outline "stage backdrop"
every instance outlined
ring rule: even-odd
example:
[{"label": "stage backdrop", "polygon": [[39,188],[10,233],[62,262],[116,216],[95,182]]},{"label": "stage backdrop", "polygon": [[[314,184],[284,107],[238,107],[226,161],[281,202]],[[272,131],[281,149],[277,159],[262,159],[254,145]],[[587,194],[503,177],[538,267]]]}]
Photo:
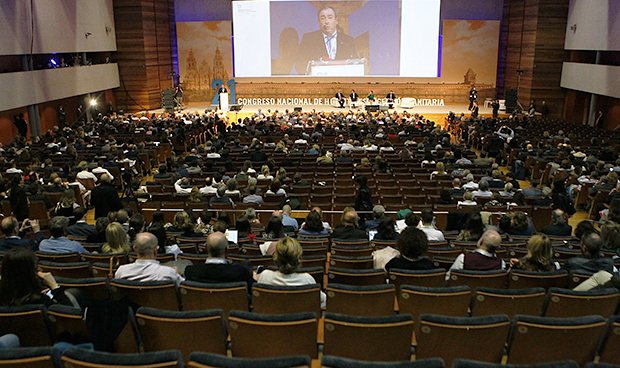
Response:
[{"label": "stage backdrop", "polygon": [[184,84],[184,102],[211,102],[216,91],[212,87],[212,81],[218,79],[226,83],[233,77],[232,58],[231,29],[231,21],[211,21],[207,22],[176,22],[180,81]]},{"label": "stage backdrop", "polygon": [[441,64],[441,77],[435,82],[456,83],[470,82],[478,85],[495,86],[496,82],[497,64],[499,41],[500,22],[487,20],[443,20],[443,38]]}]

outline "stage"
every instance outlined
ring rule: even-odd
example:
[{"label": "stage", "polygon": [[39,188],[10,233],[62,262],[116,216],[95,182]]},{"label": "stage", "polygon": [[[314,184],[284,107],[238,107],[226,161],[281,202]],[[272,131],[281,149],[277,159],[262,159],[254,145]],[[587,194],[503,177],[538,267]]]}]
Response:
[{"label": "stage", "polygon": [[[471,114],[468,108],[468,104],[447,104],[444,106],[418,106],[411,108],[402,108],[398,106],[394,109],[387,110],[391,113],[395,112],[400,113],[405,111],[411,114],[417,114],[422,115],[428,119],[443,124],[444,119],[448,114],[451,111],[458,115],[462,113],[469,117]],[[264,113],[277,111],[284,112],[287,108],[291,113],[296,106],[294,105],[247,105],[242,107],[240,111],[226,113],[230,122],[240,119],[251,116],[259,111]],[[355,113],[366,111],[363,107],[351,109],[325,105],[305,105],[301,106],[302,112],[310,112],[314,110],[317,112],[336,113],[344,113],[351,111]],[[193,114],[197,113],[201,114],[208,110],[213,109],[210,103],[192,102],[185,105],[182,111],[176,113],[188,113]],[[484,107],[481,102],[479,112],[481,116],[491,117],[493,109]],[[164,113],[164,109],[155,109],[157,110],[142,111],[139,113],[160,114]],[[500,117],[507,116],[500,110]]]}]

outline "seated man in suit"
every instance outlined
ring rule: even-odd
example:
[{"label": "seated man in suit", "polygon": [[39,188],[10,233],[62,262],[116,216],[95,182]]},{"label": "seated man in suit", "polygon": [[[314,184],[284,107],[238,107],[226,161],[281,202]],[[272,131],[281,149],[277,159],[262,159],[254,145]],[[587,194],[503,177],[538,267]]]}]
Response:
[{"label": "seated man in suit", "polygon": [[574,257],[569,259],[563,268],[572,271],[578,270],[584,272],[595,273],[599,271],[606,271],[610,273],[618,272],[612,259],[601,254],[600,250],[603,244],[602,240],[599,234],[592,232],[582,236],[580,244],[582,253],[582,257]]},{"label": "seated man in suit", "polygon": [[81,253],[87,252],[79,242],[70,240],[65,235],[70,220],[64,216],[56,216],[50,220],[49,227],[51,236],[49,239],[45,239],[40,242],[39,249],[41,251],[56,253],[69,253],[76,252],[81,254]]},{"label": "seated man in suit", "polygon": [[356,211],[349,211],[344,216],[344,222],[341,226],[336,227],[332,233],[332,239],[354,241],[368,239],[366,232],[355,227],[358,222],[359,222],[359,218]]},{"label": "seated man in suit", "polygon": [[248,289],[252,286],[253,280],[250,262],[232,262],[226,258],[228,242],[224,233],[220,232],[214,232],[207,237],[206,246],[208,257],[204,265],[200,265],[188,266],[185,270],[185,275],[187,280],[206,283],[221,283],[243,281],[248,283]]},{"label": "seated man in suit", "polygon": [[74,217],[79,220],[74,224],[68,227],[67,228],[67,234],[71,236],[77,237],[81,237],[86,238],[91,235],[96,235],[97,233],[94,225],[91,225],[86,222],[87,214],[86,208],[79,207],[74,210]]},{"label": "seated man in suit", "polygon": [[295,66],[298,74],[303,75],[307,74],[308,61],[333,60],[341,60],[354,59],[358,58],[353,38],[342,31],[338,26],[338,14],[335,8],[329,6],[325,6],[318,11],[318,19],[320,30],[304,34],[301,41],[299,49],[299,57]]},{"label": "seated man in suit", "polygon": [[554,236],[571,236],[572,232],[572,227],[567,224],[565,213],[560,209],[555,209],[552,213],[552,218],[553,224],[551,225],[544,226],[541,231],[544,234]]},{"label": "seated man in suit", "polygon": [[[38,243],[43,239],[38,220],[33,220],[25,219],[20,228],[19,223],[15,217],[11,216],[3,219],[1,223],[1,229],[6,238],[0,239],[0,252],[6,252],[17,247],[26,247],[34,251],[38,251]],[[37,239],[36,243],[33,239],[24,238],[25,234],[25,230],[29,227],[31,227]]]}]

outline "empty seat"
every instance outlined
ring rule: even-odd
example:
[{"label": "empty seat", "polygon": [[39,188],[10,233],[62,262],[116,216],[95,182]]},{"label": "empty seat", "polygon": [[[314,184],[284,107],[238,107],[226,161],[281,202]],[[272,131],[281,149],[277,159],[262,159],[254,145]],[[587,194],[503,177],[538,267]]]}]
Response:
[{"label": "empty seat", "polygon": [[85,323],[85,316],[84,312],[81,308],[62,305],[52,305],[47,311],[48,318],[53,335],[57,341],[67,342],[73,344],[79,344],[93,341]]},{"label": "empty seat", "polygon": [[417,341],[416,358],[442,357],[448,366],[456,359],[473,359],[500,364],[504,352],[504,348],[510,329],[510,319],[505,315],[497,315],[481,317],[451,317],[425,314],[420,316],[420,322],[416,335]]},{"label": "empty seat", "polygon": [[230,311],[234,309],[248,311],[248,295],[246,282],[220,283],[203,283],[185,280],[179,287],[179,292],[183,311],[196,310],[222,309],[226,317]]},{"label": "empty seat", "polygon": [[21,347],[23,348],[5,349],[0,349],[0,367],[15,368],[56,368],[60,367],[60,351],[52,347]]},{"label": "empty seat", "polygon": [[53,339],[50,333],[45,314],[45,307],[42,305],[24,305],[22,306],[5,307],[5,306],[0,307],[0,336],[11,333],[17,335],[20,339],[20,346],[25,347],[52,346]]},{"label": "empty seat", "polygon": [[565,288],[568,282],[568,273],[566,270],[562,270],[549,272],[536,272],[517,270],[511,270],[509,278],[509,288],[513,289],[542,287],[547,290],[552,287]]},{"label": "empty seat", "polygon": [[386,277],[385,270],[381,269],[367,269],[363,270],[345,269],[334,267],[330,267],[328,271],[328,283],[334,283],[352,285],[375,285],[384,284]]},{"label": "empty seat", "polygon": [[391,361],[410,361],[414,322],[411,315],[404,314],[380,317],[368,317],[350,316],[332,313],[325,313],[325,335],[324,354],[360,360]]},{"label": "empty seat", "polygon": [[330,283],[326,288],[327,299],[327,312],[360,316],[386,316],[394,313],[394,309],[395,289],[394,285],[382,285],[356,286]]},{"label": "empty seat", "polygon": [[412,315],[416,322],[421,314],[426,314],[430,313],[449,316],[456,316],[465,317],[471,300],[471,292],[469,287],[465,285],[453,287],[446,287],[434,288],[406,285],[402,285],[398,297],[399,312]]},{"label": "empty seat", "polygon": [[43,272],[49,272],[56,276],[68,278],[87,278],[92,277],[91,264],[87,262],[63,263],[40,261],[38,265],[40,270]]},{"label": "empty seat", "polygon": [[[540,363],[564,360],[574,360],[581,366],[594,359],[597,347],[605,329],[606,324],[603,317],[594,315],[574,318],[557,318],[529,316],[517,315],[514,320],[508,345],[509,349],[507,362],[511,364],[525,364]],[[548,346],[549,348],[541,349],[542,346]]]},{"label": "empty seat", "polygon": [[311,360],[309,356],[288,356],[272,358],[238,358],[209,353],[195,352],[189,356],[188,368],[311,368]]},{"label": "empty seat", "polygon": [[79,348],[68,348],[63,354],[61,359],[65,367],[84,368],[91,368],[95,367],[100,368],[151,368],[155,367],[160,368],[180,368],[184,367],[180,351],[173,350],[134,354],[117,354],[93,351]]},{"label": "empty seat", "polygon": [[620,365],[620,354],[617,353],[620,351],[620,316],[611,316],[608,321],[603,339],[602,338],[598,353],[600,363],[606,363]]},{"label": "empty seat", "polygon": [[372,256],[352,257],[336,255],[332,255],[330,258],[330,265],[333,267],[347,269],[372,269],[374,261]]},{"label": "empty seat", "polygon": [[69,253],[55,253],[51,252],[37,251],[36,254],[37,258],[41,261],[53,262],[62,263],[75,263],[80,261],[80,256],[77,252]]},{"label": "empty seat", "polygon": [[175,349],[180,350],[184,360],[188,360],[190,353],[194,351],[202,351],[226,355],[226,341],[227,335],[225,330],[223,310],[219,309],[180,312],[141,307],[136,312],[137,325],[142,341],[145,352],[149,352]]},{"label": "empty seat", "polygon": [[503,270],[483,271],[461,270],[451,270],[448,286],[468,285],[472,291],[479,287],[486,287],[498,289],[506,288],[508,273]]},{"label": "empty seat", "polygon": [[471,312],[471,316],[481,316],[497,314],[505,314],[512,318],[517,314],[540,316],[542,312],[546,297],[546,293],[543,288],[521,289],[497,289],[481,287],[476,289],[472,299]]},{"label": "empty seat", "polygon": [[396,368],[444,368],[445,364],[441,358],[423,359],[418,359],[415,361],[387,362],[378,362],[357,360],[333,356],[326,355],[322,357],[321,364],[321,368],[389,368],[387,367]]},{"label": "empty seat", "polygon": [[550,288],[548,293],[546,307],[544,314],[547,317],[577,317],[587,315],[599,315],[605,317],[613,315],[617,308],[620,297],[620,290],[613,288],[595,289],[587,291],[574,291],[570,289]]},{"label": "empty seat", "polygon": [[[569,360],[563,361],[559,361],[547,363],[535,364],[508,364],[490,363],[471,360],[461,359],[456,359],[453,363],[452,368],[579,368],[579,366],[576,362]],[[600,368],[605,368],[603,367],[597,367]]]},{"label": "empty seat", "polygon": [[317,343],[318,321],[316,313],[302,313],[282,315],[269,315],[232,310],[228,318],[228,330],[230,334],[232,355],[236,357],[261,358],[268,357],[277,357],[289,355],[307,355],[316,360],[318,353]]},{"label": "empty seat", "polygon": [[409,285],[427,287],[443,287],[446,283],[445,279],[446,271],[443,269],[421,270],[410,270],[391,268],[389,272],[388,280],[390,284],[394,284],[398,291],[402,285]]},{"label": "empty seat", "polygon": [[252,286],[253,311],[257,313],[270,314],[284,314],[306,312],[313,312],[320,316],[321,306],[320,302],[321,298],[320,284],[313,284],[298,286],[288,286],[270,285],[257,283]]},{"label": "empty seat", "polygon": [[176,288],[174,282],[158,281],[147,282],[133,281],[122,279],[114,279],[110,281],[110,288],[113,298],[119,299],[125,296],[134,303],[139,306],[156,308],[168,310],[179,310],[179,306]]},{"label": "empty seat", "polygon": [[66,288],[76,288],[83,292],[86,297],[94,299],[100,299],[109,298],[110,295],[107,283],[107,278],[103,277],[83,278],[69,278],[55,277],[57,284]]}]

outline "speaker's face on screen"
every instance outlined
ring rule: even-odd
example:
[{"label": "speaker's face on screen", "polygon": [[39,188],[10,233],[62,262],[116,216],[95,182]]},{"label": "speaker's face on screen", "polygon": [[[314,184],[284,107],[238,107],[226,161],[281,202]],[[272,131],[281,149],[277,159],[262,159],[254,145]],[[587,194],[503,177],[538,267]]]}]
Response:
[{"label": "speaker's face on screen", "polygon": [[324,33],[327,35],[333,34],[338,24],[338,20],[334,10],[329,8],[325,8],[320,11],[319,16],[319,24],[322,31]]}]

